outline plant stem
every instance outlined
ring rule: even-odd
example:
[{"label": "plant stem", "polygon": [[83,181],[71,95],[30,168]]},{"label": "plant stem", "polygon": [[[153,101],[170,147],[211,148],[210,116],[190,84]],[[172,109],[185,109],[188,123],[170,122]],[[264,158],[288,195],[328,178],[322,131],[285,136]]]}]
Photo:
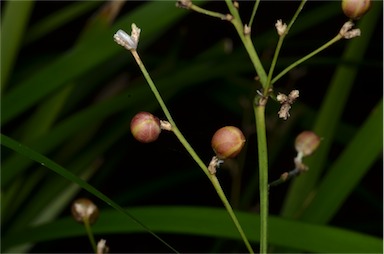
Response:
[{"label": "plant stem", "polygon": [[267,75],[260,60],[252,42],[249,32],[248,34],[244,34],[244,28],[240,17],[238,11],[233,5],[232,1],[230,0],[226,0],[226,2],[231,14],[233,17],[231,21],[237,31],[239,36],[242,41],[247,52],[253,64],[257,74],[260,82],[264,89],[267,85]]},{"label": "plant stem", "polygon": [[[256,96],[255,101],[254,110],[255,114],[258,146],[259,170],[259,178],[260,200],[260,253],[267,253],[268,239],[268,165],[268,160],[266,136],[265,121],[265,106],[267,101],[267,97],[262,97]],[[261,84],[264,89],[264,93],[268,93],[268,88],[271,84],[268,84],[268,78],[255,49],[250,36],[250,33],[244,35],[244,30],[239,13],[233,4],[231,0],[226,0],[227,5],[234,18],[231,21],[235,27],[253,63]]]},{"label": "plant stem", "polygon": [[252,27],[253,22],[258,6],[260,2],[260,0],[256,0],[254,5],[250,20],[248,24],[249,27]]},{"label": "plant stem", "polygon": [[296,168],[288,172],[283,173],[280,177],[280,178],[270,183],[269,186],[270,187],[276,186],[287,181],[292,178],[298,175],[303,171],[298,168]]},{"label": "plant stem", "polygon": [[227,199],[215,174],[211,174],[213,175],[210,175],[210,179],[223,203],[236,227],[242,238],[247,248],[250,253],[254,253],[254,252],[240,224],[237,219],[236,215],[235,215],[231,206]]},{"label": "plant stem", "polygon": [[267,96],[269,92],[269,89],[272,85],[271,81],[272,77],[279,54],[284,40],[290,29],[297,18],[299,14],[303,8],[307,0],[302,0],[302,1],[292,19],[288,25],[285,31],[282,35],[279,36],[279,38],[273,58],[269,71],[267,81],[267,86],[265,90],[264,91],[264,96]]},{"label": "plant stem", "polygon": [[271,84],[272,85],[284,75],[292,69],[315,55],[325,49],[338,41],[343,38],[340,34],[338,34],[332,39],[314,51],[303,57],[290,65],[272,79]]},{"label": "plant stem", "polygon": [[304,6],[307,1],[308,0],[302,0],[301,3],[295,13],[287,27],[287,28],[286,32],[284,36],[288,33],[290,29],[296,20],[297,18]]},{"label": "plant stem", "polygon": [[268,177],[268,163],[267,142],[266,138],[265,117],[265,106],[267,101],[267,97],[261,97],[257,96],[255,99],[254,111],[255,115],[258,146],[259,170],[259,179],[260,201],[260,253],[267,253],[268,237]]},{"label": "plant stem", "polygon": [[227,19],[227,15],[220,13],[212,11],[207,10],[200,7],[196,5],[192,4],[190,7],[190,9],[199,13],[201,13],[210,16],[222,19],[222,20],[226,20]]},{"label": "plant stem", "polygon": [[[265,106],[267,101],[267,97],[256,96],[255,99],[254,111],[255,115],[258,145],[259,171],[260,206],[260,253],[267,253],[268,239],[268,165],[268,160],[266,136],[265,121]],[[261,63],[251,40],[250,34],[244,34],[244,29],[238,12],[231,0],[226,0],[229,9],[234,18],[231,21],[235,27],[248,53],[258,75],[260,82],[264,89],[264,93],[268,93],[269,84],[267,75]]]},{"label": "plant stem", "polygon": [[161,107],[167,119],[172,126],[172,130],[173,132],[191,156],[209,178],[225,207],[232,220],[241,236],[247,248],[250,253],[254,253],[250,244],[229,202],[225,195],[219,182],[215,175],[210,173],[207,167],[204,163],[196,153],[189,143],[182,134],[176,125],[160,94],[150,76],[141,60],[137,51],[132,49],[130,50],[143,74],[150,87]]},{"label": "plant stem", "polygon": [[145,78],[162,109],[167,119],[172,126],[172,130],[173,132],[176,136],[192,157],[203,170],[206,175],[209,176],[210,174],[206,166],[201,160],[189,143],[182,134],[179,130],[168,109],[155,85],[140,58],[136,50],[131,50],[131,52],[135,59]]},{"label": "plant stem", "polygon": [[97,248],[93,233],[91,227],[90,223],[88,218],[84,218],[83,222],[89,239],[94,252],[95,253],[97,253]]}]

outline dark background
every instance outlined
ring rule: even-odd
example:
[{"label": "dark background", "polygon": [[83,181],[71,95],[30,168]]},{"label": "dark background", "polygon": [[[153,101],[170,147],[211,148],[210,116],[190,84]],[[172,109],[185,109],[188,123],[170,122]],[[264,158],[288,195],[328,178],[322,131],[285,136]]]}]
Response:
[{"label": "dark background", "polygon": [[[180,129],[203,160],[208,163],[213,154],[209,141],[216,130],[225,125],[241,126],[248,140],[245,150],[238,160],[243,166],[242,184],[239,189],[244,190],[257,167],[257,148],[252,107],[252,99],[260,85],[254,80],[254,72],[235,30],[230,23],[195,13],[191,13],[170,28],[160,39],[143,52],[139,52],[147,68],[155,80],[169,54],[175,54],[176,66],[195,60],[195,56],[224,40],[232,42],[234,51],[242,51],[244,61],[235,63],[246,66],[242,79],[250,81],[236,93],[226,92],[225,87],[236,78],[227,73],[204,84],[181,91],[170,99],[167,104]],[[173,205],[222,206],[213,188],[175,137],[169,133],[162,133],[158,141],[150,144],[140,144],[128,133],[102,155],[109,172],[97,173],[89,182],[122,206]],[[270,139],[269,149],[279,146],[279,133],[282,127],[292,125],[283,140],[284,149],[280,149],[270,162],[270,180],[277,179],[282,172],[292,169],[295,152],[293,145],[295,136],[304,129],[311,129],[313,119],[322,102],[330,80],[348,41],[343,40],[303,64],[275,84],[276,91],[287,93],[293,89],[301,90],[297,109],[292,111],[292,123],[277,119],[278,104],[270,100],[267,109],[267,132]],[[382,237],[382,157],[373,166],[333,219],[330,224]],[[374,38],[360,66],[359,72],[342,116],[342,123],[357,129],[374,106],[382,97],[382,85],[383,27],[380,21],[375,29]],[[38,57],[49,57],[70,49],[83,29],[93,11],[69,23],[45,37],[23,48],[14,69],[21,69]],[[339,15],[304,33],[286,39],[281,52],[281,59],[275,73],[280,71],[289,63],[323,44],[336,34],[346,18],[341,11]],[[261,1],[252,32],[255,37],[270,30],[277,19],[289,20],[296,7],[293,2]],[[164,252],[169,251],[149,235],[130,235],[128,244],[126,236],[114,235],[105,236],[113,252]],[[86,237],[67,239],[37,244],[30,252],[89,252],[89,244]],[[184,252],[200,252],[210,250],[216,240],[193,236],[160,235]],[[30,20],[31,26],[45,16],[73,3],[69,1],[37,1]],[[270,191],[270,213],[278,216],[289,182]],[[268,43],[260,46],[254,38],[255,45],[265,66],[269,66],[277,38],[272,36]],[[229,196],[232,184],[232,178],[228,167],[224,166],[217,174]],[[100,91],[94,90],[76,107],[68,107],[62,114],[63,118],[92,102]],[[238,210],[257,211],[258,199],[257,193],[247,202],[239,200]],[[240,1],[240,9],[244,20],[248,20],[253,6],[252,2]],[[207,4],[204,8],[226,13],[227,8],[224,2],[214,1]],[[333,162],[344,148],[344,143],[334,143],[328,162]],[[142,78],[140,70],[131,62],[128,77],[130,81]],[[117,113],[104,121],[98,133],[110,128],[109,123],[121,118],[123,114]],[[221,242],[221,250],[234,251],[244,251],[231,241]],[[145,3],[143,2],[127,2],[121,11],[121,15]],[[3,133],[10,133],[23,119],[17,119],[3,128]],[[309,1],[303,11],[323,5],[321,1]],[[111,78],[127,73],[127,66],[111,74]],[[152,113],[164,120],[163,114],[158,107]],[[232,51],[222,57],[223,61],[231,61]],[[84,191],[80,191],[78,197],[91,196]],[[96,202],[102,210],[108,206],[100,202]],[[62,212],[61,216],[69,216],[69,209]],[[121,122],[129,126],[129,118]],[[154,96],[142,100],[155,100]]]}]

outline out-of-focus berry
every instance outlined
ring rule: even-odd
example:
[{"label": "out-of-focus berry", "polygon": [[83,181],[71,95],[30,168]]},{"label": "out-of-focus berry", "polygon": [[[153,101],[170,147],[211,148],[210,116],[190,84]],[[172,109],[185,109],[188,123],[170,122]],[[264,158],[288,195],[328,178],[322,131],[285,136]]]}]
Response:
[{"label": "out-of-focus berry", "polygon": [[307,156],[311,154],[316,150],[320,143],[321,139],[321,138],[311,131],[302,131],[296,138],[295,143],[295,147],[297,152],[302,154],[302,156]]}]

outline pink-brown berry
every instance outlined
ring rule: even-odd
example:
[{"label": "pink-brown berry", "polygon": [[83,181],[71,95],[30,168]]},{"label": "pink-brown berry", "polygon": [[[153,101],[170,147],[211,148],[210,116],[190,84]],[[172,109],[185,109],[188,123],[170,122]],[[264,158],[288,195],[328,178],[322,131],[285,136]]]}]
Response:
[{"label": "pink-brown berry", "polygon": [[296,137],[295,144],[296,151],[304,156],[307,156],[311,154],[316,150],[320,143],[321,139],[321,138],[311,131],[303,131]]},{"label": "pink-brown berry", "polygon": [[371,5],[371,0],[342,0],[342,9],[345,15],[350,18],[354,20],[356,20],[360,18],[370,9]]},{"label": "pink-brown berry", "polygon": [[149,143],[155,141],[158,137],[161,132],[160,121],[159,119],[150,113],[146,112],[140,112],[135,115],[131,121],[130,128],[131,128],[131,132],[135,139],[143,143]]},{"label": "pink-brown berry", "polygon": [[98,208],[91,200],[84,198],[79,198],[72,203],[71,211],[73,218],[77,221],[83,224],[86,220],[87,221],[91,224],[95,223],[99,216],[99,213]]},{"label": "pink-brown berry", "polygon": [[244,136],[242,132],[239,128],[232,126],[226,126],[216,131],[212,138],[211,143],[213,149],[219,159],[233,158],[239,154],[243,147],[246,141]]}]

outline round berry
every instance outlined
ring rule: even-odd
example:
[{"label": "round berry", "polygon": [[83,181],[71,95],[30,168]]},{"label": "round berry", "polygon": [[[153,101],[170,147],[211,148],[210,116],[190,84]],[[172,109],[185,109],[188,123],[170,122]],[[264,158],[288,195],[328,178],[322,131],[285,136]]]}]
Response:
[{"label": "round berry", "polygon": [[371,0],[342,0],[342,9],[345,15],[350,18],[356,20],[360,18],[370,9],[371,5]]},{"label": "round berry", "polygon": [[160,121],[159,119],[150,113],[146,112],[140,112],[135,115],[131,121],[130,128],[131,128],[131,132],[135,139],[143,143],[149,143],[155,141],[158,137],[161,132]]},{"label": "round berry", "polygon": [[226,126],[216,131],[212,138],[211,144],[214,151],[219,159],[233,158],[239,154],[243,147],[246,141],[244,136],[242,132],[239,128],[232,126]]}]

